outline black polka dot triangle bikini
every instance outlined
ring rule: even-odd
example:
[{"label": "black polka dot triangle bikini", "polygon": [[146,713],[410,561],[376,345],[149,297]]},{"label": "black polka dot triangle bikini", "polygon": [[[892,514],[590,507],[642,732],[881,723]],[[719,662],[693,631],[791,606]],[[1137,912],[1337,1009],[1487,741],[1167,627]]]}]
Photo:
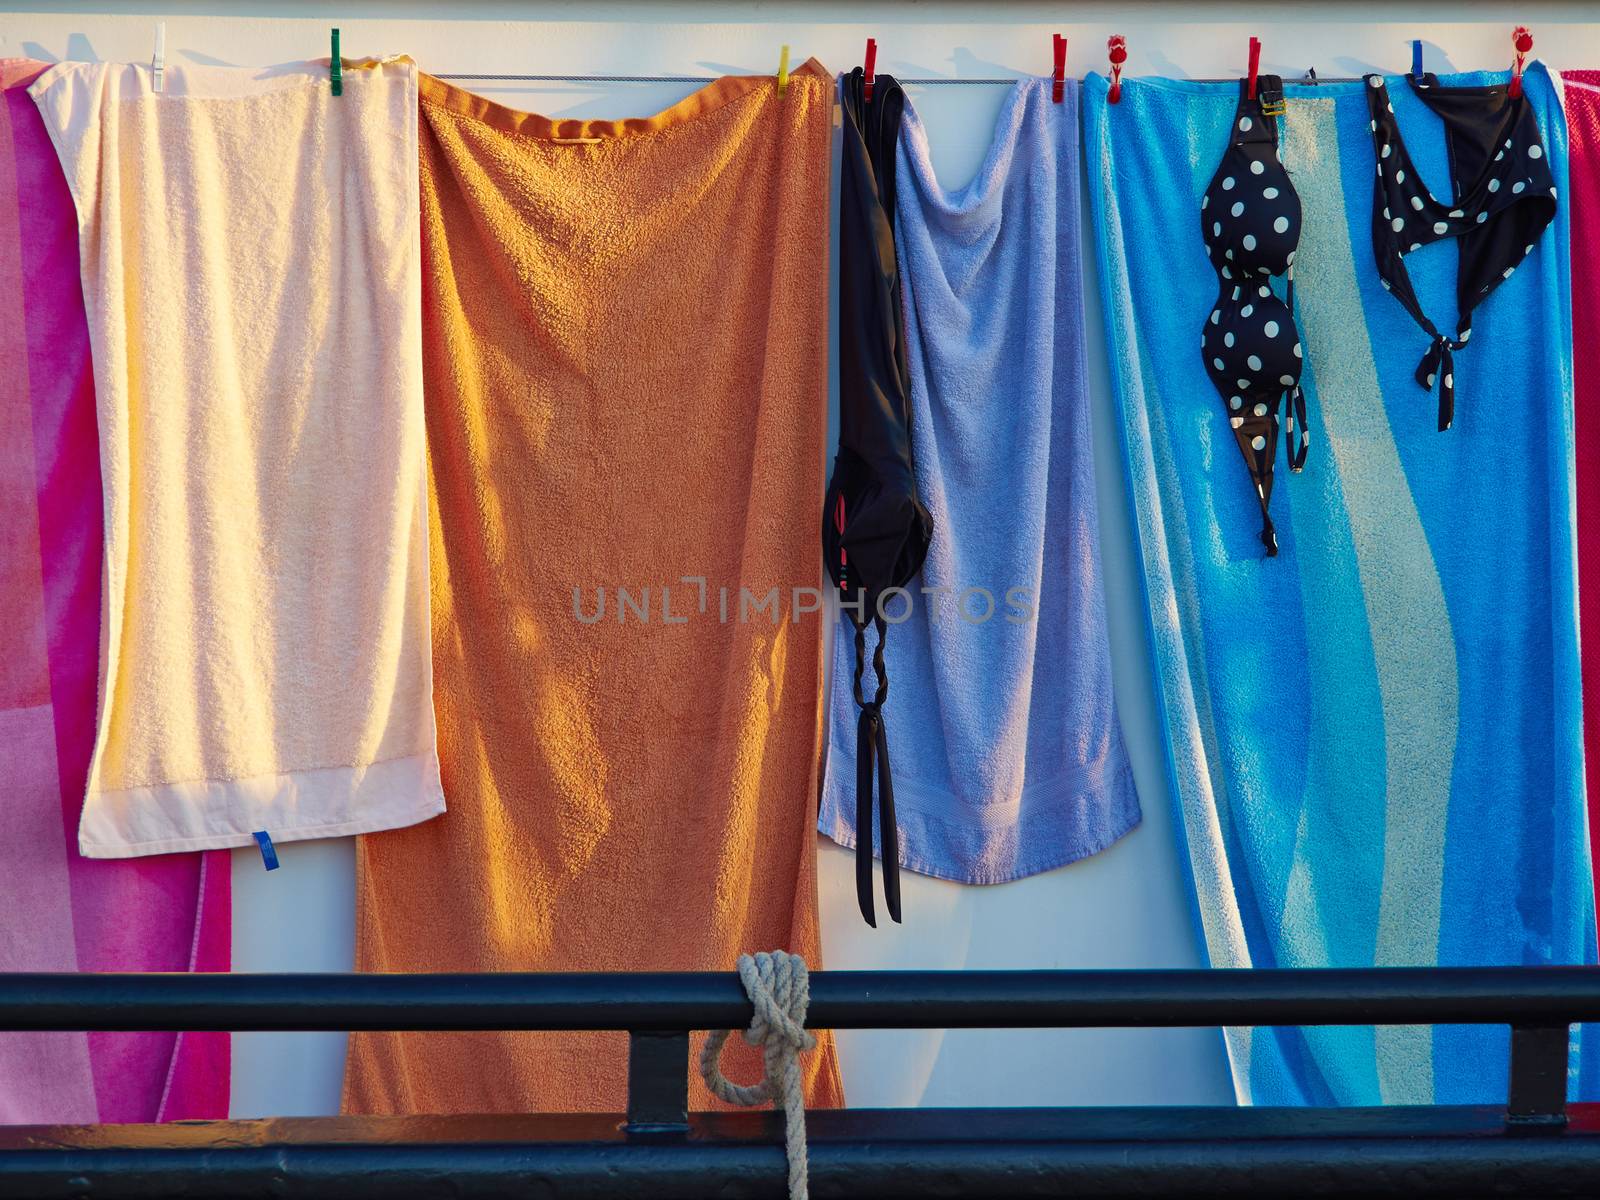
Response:
[{"label": "black polka dot triangle bikini", "polygon": [[[1415,95],[1444,121],[1454,201],[1447,204],[1434,199],[1415,170],[1402,139],[1383,78],[1368,75],[1366,91],[1377,158],[1373,232],[1377,269],[1384,285],[1432,340],[1416,371],[1416,379],[1425,389],[1439,388],[1438,430],[1448,430],[1454,419],[1454,356],[1470,339],[1472,313],[1532,250],[1556,211],[1558,197],[1533,112],[1525,95],[1510,96],[1507,87],[1444,87],[1429,73],[1406,76]],[[1405,254],[1446,238],[1459,238],[1458,317],[1455,337],[1443,335],[1421,309],[1403,260]]]},{"label": "black polka dot triangle bikini", "polygon": [[[1404,145],[1384,80],[1374,74],[1365,80],[1376,159],[1373,241],[1379,278],[1431,340],[1414,374],[1419,386],[1439,392],[1438,429],[1447,430],[1454,421],[1454,355],[1470,340],[1472,314],[1533,250],[1556,211],[1558,196],[1533,112],[1525,95],[1511,96],[1507,87],[1445,87],[1431,73],[1406,76],[1415,94],[1444,122],[1454,201],[1441,203],[1426,189]],[[1269,556],[1278,552],[1270,511],[1276,441],[1285,434],[1290,469],[1302,469],[1310,442],[1301,377],[1302,351],[1294,321],[1293,261],[1301,229],[1300,201],[1279,158],[1277,118],[1284,110],[1281,79],[1260,75],[1254,97],[1244,79],[1224,156],[1202,199],[1202,236],[1221,290],[1203,330],[1202,347],[1207,373],[1224,401],[1226,413],[1255,488],[1263,522],[1261,537]],[[1454,337],[1441,333],[1420,307],[1403,256],[1445,238],[1459,238],[1458,319]],[[1280,275],[1287,279],[1284,299],[1275,293],[1269,280]]]},{"label": "black polka dot triangle bikini", "polygon": [[[1277,120],[1284,104],[1281,78],[1261,74],[1254,89],[1243,79],[1227,150],[1202,199],[1203,240],[1220,285],[1218,299],[1203,328],[1202,347],[1207,373],[1224,401],[1227,417],[1256,490],[1263,521],[1261,538],[1269,556],[1277,554],[1276,532],[1269,514],[1274,458],[1281,429],[1286,435],[1286,452],[1292,472],[1303,468],[1309,444],[1304,396],[1299,383],[1303,357],[1293,310],[1293,262],[1301,231],[1301,202],[1279,158]],[[1278,298],[1269,281],[1278,274],[1287,277],[1286,298]]]}]

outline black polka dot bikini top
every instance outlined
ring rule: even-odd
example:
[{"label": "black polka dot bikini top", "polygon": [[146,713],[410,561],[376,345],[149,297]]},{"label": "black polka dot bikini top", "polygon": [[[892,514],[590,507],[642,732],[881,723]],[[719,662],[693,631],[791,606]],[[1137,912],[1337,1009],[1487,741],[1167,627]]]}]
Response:
[{"label": "black polka dot bikini top", "polygon": [[[1440,202],[1427,190],[1406,151],[1384,81],[1377,75],[1368,76],[1366,92],[1377,161],[1373,237],[1377,268],[1384,287],[1401,303],[1432,341],[1415,372],[1416,381],[1427,390],[1439,387],[1438,430],[1448,430],[1454,417],[1454,354],[1470,339],[1472,313],[1532,250],[1557,210],[1557,192],[1527,95],[1510,96],[1507,87],[1443,87],[1432,73],[1406,76],[1415,95],[1444,121],[1454,201]],[[1442,335],[1421,309],[1402,256],[1444,238],[1459,238],[1458,320],[1455,338]]]},{"label": "black polka dot bikini top", "polygon": [[[1261,538],[1269,556],[1278,553],[1275,531],[1269,512],[1275,452],[1282,422],[1290,468],[1297,473],[1304,466],[1308,445],[1304,396],[1299,384],[1303,358],[1293,310],[1293,262],[1301,231],[1301,202],[1279,157],[1277,117],[1282,112],[1283,94],[1280,77],[1261,75],[1253,99],[1243,79],[1226,152],[1201,201],[1203,240],[1220,284],[1218,299],[1203,328],[1202,347],[1206,371],[1223,399],[1227,417],[1255,488],[1263,520]],[[1286,299],[1279,298],[1270,285],[1271,277],[1287,276]]]}]

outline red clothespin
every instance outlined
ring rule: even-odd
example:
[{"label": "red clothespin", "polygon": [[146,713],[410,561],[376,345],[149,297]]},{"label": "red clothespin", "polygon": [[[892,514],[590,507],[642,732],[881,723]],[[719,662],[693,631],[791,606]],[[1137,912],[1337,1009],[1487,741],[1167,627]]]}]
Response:
[{"label": "red clothespin", "polygon": [[1123,35],[1117,34],[1108,38],[1108,56],[1111,66],[1111,82],[1108,97],[1109,103],[1116,103],[1120,101],[1121,88],[1120,77],[1123,65],[1127,59],[1126,40]]},{"label": "red clothespin", "polygon": [[1257,79],[1260,55],[1260,40],[1253,36],[1249,40],[1248,74],[1247,97],[1252,100],[1256,100],[1257,90]]},{"label": "red clothespin", "polygon": [[1519,98],[1523,94],[1522,79],[1526,55],[1533,47],[1533,38],[1527,26],[1517,26],[1513,33],[1513,43],[1515,55],[1512,77],[1508,89],[1508,95],[1513,98]]},{"label": "red clothespin", "polygon": [[1064,95],[1064,73],[1068,39],[1061,34],[1053,34],[1053,73],[1052,100],[1056,103],[1062,103]]},{"label": "red clothespin", "polygon": [[868,103],[872,100],[877,46],[875,39],[867,38],[863,68],[863,100]]}]

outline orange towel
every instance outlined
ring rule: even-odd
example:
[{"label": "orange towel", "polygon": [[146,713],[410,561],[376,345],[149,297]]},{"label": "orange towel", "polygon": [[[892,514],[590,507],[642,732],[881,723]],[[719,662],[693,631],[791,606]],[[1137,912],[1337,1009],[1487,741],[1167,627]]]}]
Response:
[{"label": "orange towel", "polygon": [[[723,77],[656,117],[619,121],[552,120],[511,110],[424,76],[421,91],[421,186],[435,696],[448,814],[424,825],[359,841],[357,968],[364,971],[730,970],[741,952],[784,947],[819,962],[814,860],[821,665],[819,613],[794,618],[793,588],[816,587],[826,412],[826,279],[832,80],[812,61],[778,95],[773,78]],[[347,1112],[621,1111],[626,1096],[625,1034],[406,1034],[354,1035],[344,1100]],[[833,1042],[826,1036],[805,1060],[811,1104],[842,1102]],[[730,1076],[753,1082],[759,1059],[736,1039],[728,1054]],[[696,1078],[690,1104],[715,1105]],[[755,607],[777,588],[777,609]]]}]

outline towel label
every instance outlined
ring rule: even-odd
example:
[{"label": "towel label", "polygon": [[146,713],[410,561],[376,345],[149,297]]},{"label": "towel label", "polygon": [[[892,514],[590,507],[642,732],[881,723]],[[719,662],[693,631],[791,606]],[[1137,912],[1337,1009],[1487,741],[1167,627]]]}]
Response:
[{"label": "towel label", "polygon": [[260,850],[265,870],[270,871],[278,869],[280,864],[272,842],[268,833],[264,829],[253,833]]}]

